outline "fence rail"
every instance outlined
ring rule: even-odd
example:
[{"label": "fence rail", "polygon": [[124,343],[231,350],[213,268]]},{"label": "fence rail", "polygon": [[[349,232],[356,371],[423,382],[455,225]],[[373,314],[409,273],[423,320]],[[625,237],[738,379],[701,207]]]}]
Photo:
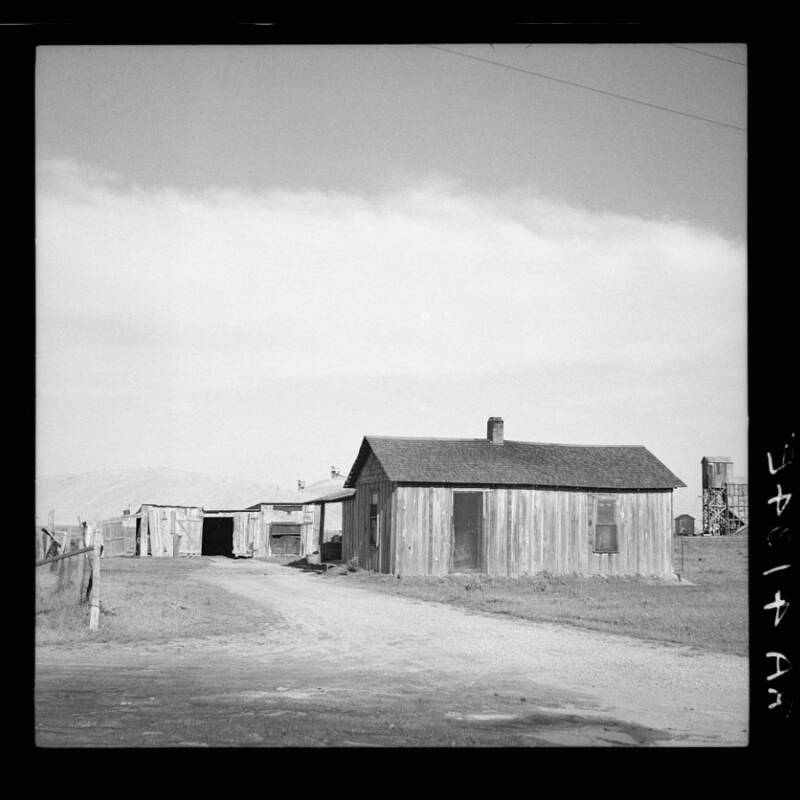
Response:
[{"label": "fence rail", "polygon": [[[58,555],[36,560],[35,565],[37,567],[60,562],[57,590],[62,590],[66,584],[72,585],[66,574],[65,563],[68,558],[84,555],[83,568],[79,599],[80,604],[88,601],[90,606],[89,629],[95,630],[99,629],[100,606],[100,551],[102,547],[102,539],[97,546],[90,546],[68,551]],[[67,549],[70,545],[70,535],[66,533],[63,545]],[[50,535],[55,540],[49,531],[41,529]]]},{"label": "fence rail", "polygon": [[94,551],[94,546],[88,547],[62,554],[53,557],[37,560],[35,566],[38,567],[47,564]]}]

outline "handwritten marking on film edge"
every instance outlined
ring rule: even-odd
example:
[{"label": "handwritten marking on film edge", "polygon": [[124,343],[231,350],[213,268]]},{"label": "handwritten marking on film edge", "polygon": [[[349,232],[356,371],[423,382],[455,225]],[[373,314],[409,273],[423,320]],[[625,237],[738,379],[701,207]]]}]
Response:
[{"label": "handwritten marking on film edge", "polygon": [[[794,432],[790,437],[790,442],[784,444],[780,465],[775,468],[771,452],[767,452],[767,465],[769,473],[773,476],[793,462],[794,452]],[[767,611],[774,610],[775,614],[772,628],[777,628],[790,607],[790,603],[782,598],[780,587],[775,593],[773,601],[763,606],[763,610]],[[774,651],[766,652],[766,658],[775,660],[775,671],[766,678],[767,682],[781,677],[791,670],[792,666],[784,654]],[[779,518],[791,500],[792,494],[788,492],[784,494],[781,484],[777,483],[777,494],[767,501],[768,505],[775,503],[775,511]],[[774,701],[768,705],[768,709],[772,710],[782,705],[782,693],[776,689],[769,686],[767,694],[775,697]],[[790,568],[792,564],[783,564],[763,571],[764,576]],[[788,539],[791,533],[789,528],[783,527],[780,531],[779,542]],[[773,528],[768,536],[768,543],[770,547],[774,546],[773,536],[778,528]],[[781,664],[786,663],[785,670]]]},{"label": "handwritten marking on film edge", "polygon": [[[792,497],[791,493],[783,494],[781,484],[777,484],[778,494],[772,498],[768,500],[768,504],[776,503],[776,512],[779,517],[783,513]],[[780,503],[783,499],[783,504]]]},{"label": "handwritten marking on film edge", "polygon": [[[771,451],[767,453],[768,469],[771,475],[774,475],[781,470],[793,462],[794,450],[794,439],[795,435],[793,432],[790,436],[791,442],[784,444],[784,447],[780,466],[774,469]],[[789,452],[789,461],[786,460],[787,454],[787,449]]]}]

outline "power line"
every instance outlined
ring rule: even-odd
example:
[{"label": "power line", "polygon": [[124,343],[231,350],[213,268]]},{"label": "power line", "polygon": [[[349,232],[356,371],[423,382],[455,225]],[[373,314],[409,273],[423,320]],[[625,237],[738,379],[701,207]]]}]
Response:
[{"label": "power line", "polygon": [[670,44],[668,45],[691,52],[700,54],[705,56],[711,58],[746,67],[746,63],[727,58],[692,48],[677,44]]},{"label": "power line", "polygon": [[747,131],[746,128],[663,106],[636,99],[631,97],[600,89],[564,79],[491,60],[469,54],[459,52],[435,45],[424,45],[431,48],[454,55],[494,65],[515,71],[579,88],[663,111],[741,131]]}]

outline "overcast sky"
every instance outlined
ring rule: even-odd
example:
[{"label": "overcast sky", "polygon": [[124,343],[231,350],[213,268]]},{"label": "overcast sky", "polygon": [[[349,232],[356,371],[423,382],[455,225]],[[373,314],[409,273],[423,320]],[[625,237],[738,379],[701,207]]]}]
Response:
[{"label": "overcast sky", "polygon": [[[739,44],[519,45],[373,46],[45,46],[37,50],[37,473],[45,475],[125,467],[164,466],[287,486],[324,477],[331,464],[349,471],[364,434],[482,438],[488,416],[503,416],[507,439],[584,444],[644,444],[690,486],[676,493],[676,512],[700,513],[700,459],[705,455],[730,455],[738,475],[747,473],[746,304],[746,46]],[[649,107],[538,76],[531,71],[641,100]]]}]

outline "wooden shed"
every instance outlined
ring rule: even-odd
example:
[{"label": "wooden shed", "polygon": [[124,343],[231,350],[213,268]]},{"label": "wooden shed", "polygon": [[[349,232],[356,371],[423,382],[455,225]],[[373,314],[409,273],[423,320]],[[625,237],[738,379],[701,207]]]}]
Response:
[{"label": "wooden shed", "polygon": [[673,489],[686,485],[643,446],[589,446],[534,443],[504,440],[502,418],[493,417],[488,420],[486,439],[448,439],[365,436],[344,486],[356,492],[343,503],[342,559],[357,558],[363,568],[399,575],[442,575],[468,572],[511,577],[538,573],[672,576]]},{"label": "wooden shed", "polygon": [[[161,557],[174,557],[182,555],[221,555],[235,557],[304,556],[320,550],[321,541],[328,544],[341,533],[341,525],[336,523],[342,501],[354,493],[351,489],[332,491],[330,486],[323,486],[327,493],[307,492],[282,498],[281,502],[271,501],[258,503],[243,509],[205,509],[199,506],[144,504],[133,514],[104,520],[98,524],[109,546],[109,555],[127,555]],[[326,508],[333,509],[333,514],[326,519]],[[327,521],[333,515],[334,528]]]},{"label": "wooden shed", "polygon": [[686,513],[677,516],[675,519],[675,535],[687,535],[691,536],[695,535],[695,517]]},{"label": "wooden shed", "polygon": [[[202,551],[203,517],[203,508],[195,506],[143,504],[133,516],[136,521],[134,554],[138,556],[169,557],[180,555],[200,555]],[[108,526],[114,526],[114,520],[103,522],[102,529],[105,538]]]},{"label": "wooden shed", "polygon": [[258,528],[252,532],[250,542],[251,554],[257,556],[295,556],[305,555],[313,539],[313,511],[301,502],[264,502],[251,507],[249,510],[258,512],[259,518]]},{"label": "wooden shed", "polygon": [[242,509],[208,509],[198,506],[143,504],[135,514],[104,520],[99,525],[105,539],[113,545],[108,554],[160,557],[174,557],[182,555],[221,555],[235,557],[265,556],[302,553],[301,541],[311,542],[313,537],[313,510],[301,503],[283,503],[269,502]]}]

